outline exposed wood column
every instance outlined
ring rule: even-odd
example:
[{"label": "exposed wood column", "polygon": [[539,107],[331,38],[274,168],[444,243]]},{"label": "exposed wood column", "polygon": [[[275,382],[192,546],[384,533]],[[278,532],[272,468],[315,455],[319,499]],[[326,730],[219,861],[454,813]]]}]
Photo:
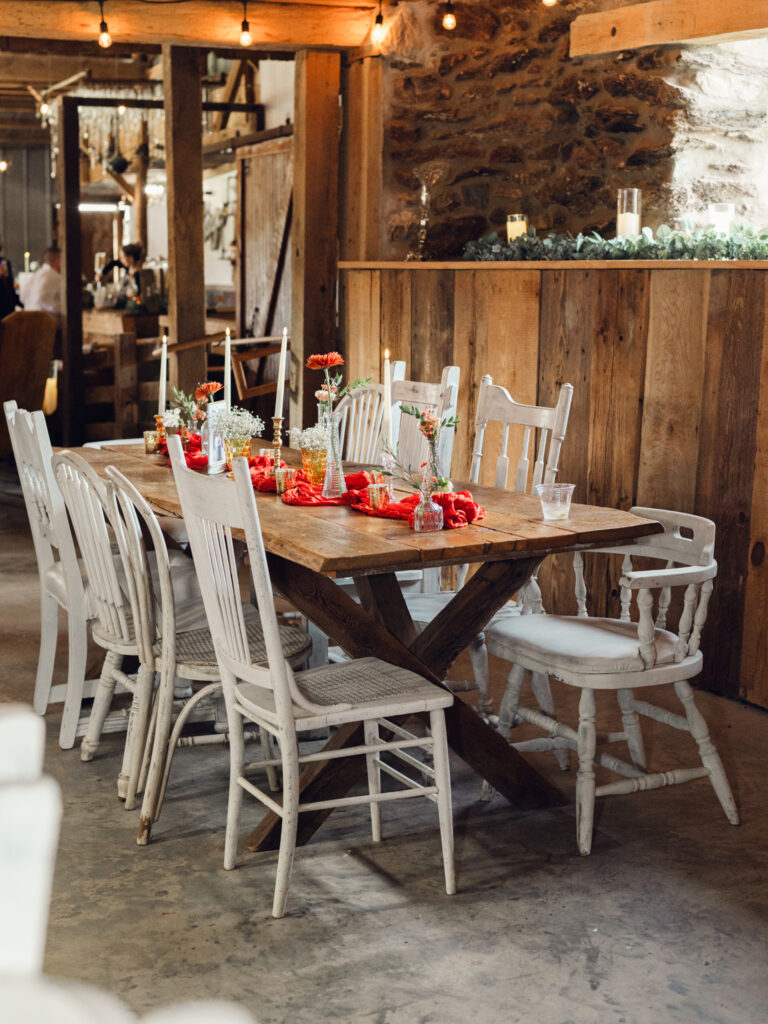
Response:
[{"label": "exposed wood column", "polygon": [[[203,229],[202,112],[202,90],[198,50],[164,44],[163,49],[163,69],[168,217],[168,249],[170,282],[169,299],[170,341],[177,342],[196,340],[205,336],[205,307]],[[206,377],[205,346],[199,346],[171,355],[169,383],[188,392]]]},{"label": "exposed wood column", "polygon": [[147,251],[148,241],[147,206],[147,198],[145,190],[149,165],[149,147],[148,124],[147,120],[143,119],[141,124],[140,141],[136,157],[136,184],[134,194],[134,200],[136,219],[136,239],[142,246],[145,256]]},{"label": "exposed wood column", "polygon": [[380,54],[353,61],[344,72],[344,124],[342,154],[342,197],[341,210],[342,226],[341,235],[342,259],[360,261],[376,260],[381,256],[381,211],[383,144],[383,128],[381,95],[382,61]]},{"label": "exposed wood column", "polygon": [[80,178],[79,118],[77,101],[73,98],[63,97],[59,125],[59,168],[58,172],[61,219],[59,229],[60,244],[62,251],[62,350],[63,372],[59,391],[61,406],[62,440],[65,445],[80,445],[84,439],[85,428],[83,390],[81,243],[81,219],[79,210]]},{"label": "exposed wood column", "polygon": [[297,54],[295,68],[294,149],[294,195],[292,236],[291,423],[309,425],[316,421],[315,391],[321,382],[318,373],[304,370],[305,357],[310,353],[332,351],[338,343],[336,324],[336,286],[338,255],[339,96],[340,78],[340,55],[336,53],[302,51]]}]

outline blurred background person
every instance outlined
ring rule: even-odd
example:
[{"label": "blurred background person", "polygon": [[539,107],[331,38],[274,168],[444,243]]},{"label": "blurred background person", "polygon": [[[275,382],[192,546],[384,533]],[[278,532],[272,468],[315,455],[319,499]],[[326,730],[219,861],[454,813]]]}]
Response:
[{"label": "blurred background person", "polygon": [[2,256],[2,246],[0,243],[0,319],[5,317],[14,311],[14,310],[20,303],[14,285],[13,271],[10,261]]},{"label": "blurred background person", "polygon": [[61,254],[59,248],[54,246],[49,248],[44,252],[42,266],[24,281],[20,296],[23,307],[28,311],[39,310],[48,312],[56,316],[60,316],[62,307],[61,298]]}]

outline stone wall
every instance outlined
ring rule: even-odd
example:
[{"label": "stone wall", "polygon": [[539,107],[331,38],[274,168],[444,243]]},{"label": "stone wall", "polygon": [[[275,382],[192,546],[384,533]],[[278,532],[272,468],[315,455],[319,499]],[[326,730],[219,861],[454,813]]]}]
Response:
[{"label": "stone wall", "polygon": [[[384,80],[384,196],[383,257],[398,258],[415,242],[418,184],[415,172],[438,162],[446,166],[433,194],[430,242],[435,256],[458,255],[464,243],[496,229],[503,231],[507,212],[524,212],[540,233],[597,230],[611,235],[615,224],[615,199],[617,187],[641,187],[644,224],[672,223],[688,206],[715,199],[736,199],[742,215],[758,216],[757,185],[753,180],[761,146],[755,135],[765,125],[766,89],[755,82],[755,66],[768,70],[768,47],[763,40],[753,46],[749,65],[741,68],[738,47],[663,47],[605,56],[572,59],[568,56],[570,23],[578,13],[619,4],[614,0],[565,0],[551,8],[536,0],[454,3],[458,25],[451,33],[441,27],[442,3],[412,0],[388,8]],[[738,156],[729,156],[735,136],[742,146]],[[725,181],[728,195],[719,194]]]}]

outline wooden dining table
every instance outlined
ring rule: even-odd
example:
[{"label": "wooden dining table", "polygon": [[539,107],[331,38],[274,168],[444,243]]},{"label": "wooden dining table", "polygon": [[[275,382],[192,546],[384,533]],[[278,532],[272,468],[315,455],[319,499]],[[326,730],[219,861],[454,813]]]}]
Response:
[{"label": "wooden dining table", "polygon": [[[572,504],[568,520],[544,521],[537,497],[490,487],[456,483],[456,490],[466,487],[487,511],[480,523],[435,533],[417,533],[402,521],[370,517],[343,506],[289,506],[273,493],[256,492],[257,506],[273,587],[353,657],[375,656],[415,672],[440,686],[456,657],[484,627],[492,616],[529,580],[546,555],[618,544],[663,531],[659,523],[612,508]],[[562,804],[565,798],[465,701],[457,699],[445,714],[450,748],[519,809],[532,809]],[[76,449],[100,475],[112,464],[125,474],[159,514],[181,517],[181,507],[167,458],[144,455],[143,445],[105,445],[99,449]],[[410,616],[395,575],[399,570],[432,568],[476,563],[476,571],[430,624],[419,633]],[[365,772],[364,758],[350,757],[309,764],[300,778],[303,802],[326,800],[346,793]],[[274,849],[279,844],[280,818],[269,811],[249,838],[249,849]],[[297,841],[305,844],[331,811],[327,809],[301,814]],[[362,744],[362,727],[351,724],[333,732],[327,749]],[[334,577],[354,578],[359,604],[334,582]],[[288,464],[299,465],[299,453],[282,449]]]}]

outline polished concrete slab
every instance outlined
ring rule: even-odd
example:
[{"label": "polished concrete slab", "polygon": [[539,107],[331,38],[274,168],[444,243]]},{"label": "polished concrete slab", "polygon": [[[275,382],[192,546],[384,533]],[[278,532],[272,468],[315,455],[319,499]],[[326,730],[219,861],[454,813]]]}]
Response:
[{"label": "polished concrete slab", "polygon": [[[115,796],[122,738],[108,735],[97,758],[89,764],[57,746],[58,715],[49,714],[47,768],[62,786],[65,809],[50,917],[46,972],[107,987],[137,1011],[186,998],[218,996],[242,1002],[264,1024],[338,1022],[377,1024],[517,1024],[757,1024],[768,1019],[768,980],[766,976],[768,828],[765,750],[768,743],[768,714],[702,693],[698,699],[726,765],[744,819],[740,828],[729,826],[707,782],[604,801],[599,810],[593,855],[582,859],[576,855],[572,806],[522,814],[498,797],[489,803],[479,801],[479,782],[457,758],[453,760],[458,893],[444,896],[435,807],[421,800],[384,808],[385,842],[373,845],[364,809],[337,811],[297,858],[287,916],[279,922],[269,917],[276,855],[240,852],[237,871],[222,870],[228,755],[223,747],[182,749],[177,756],[166,806],[149,848],[136,847],[137,812],[126,812]],[[31,700],[38,640],[37,577],[21,499],[6,470],[0,479],[0,700]],[[654,726],[648,732],[651,760],[662,768],[694,763],[689,740],[682,749],[669,747],[669,730]],[[572,773],[561,774],[548,754],[534,760],[568,795],[573,791]],[[257,821],[259,810],[246,799],[244,829]],[[63,635],[56,680],[65,680],[66,639]],[[497,688],[504,676],[499,665],[493,667]],[[556,700],[573,703],[561,687]]]}]

